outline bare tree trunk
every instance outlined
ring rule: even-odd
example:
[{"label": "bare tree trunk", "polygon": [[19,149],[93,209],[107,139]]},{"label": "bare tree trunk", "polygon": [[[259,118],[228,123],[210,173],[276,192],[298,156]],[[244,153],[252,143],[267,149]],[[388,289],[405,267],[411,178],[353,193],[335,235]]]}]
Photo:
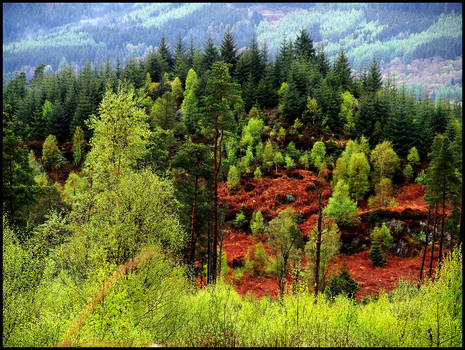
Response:
[{"label": "bare tree trunk", "polygon": [[222,260],[223,250],[222,252],[223,240],[223,235],[221,235],[220,240],[220,249],[218,265],[218,275],[220,278],[221,274]]},{"label": "bare tree trunk", "polygon": [[88,222],[90,219],[90,214],[92,203],[92,193],[93,179],[92,175],[93,169],[92,167],[90,170],[90,180],[89,178],[90,184],[90,193],[91,195],[89,199],[88,212]]},{"label": "bare tree trunk", "polygon": [[437,279],[439,276],[439,272],[441,268],[442,253],[443,247],[444,232],[445,216],[445,206],[446,186],[446,182],[444,178],[443,187],[442,204],[441,233],[440,239],[439,252],[436,277]]},{"label": "bare tree trunk", "polygon": [[[314,276],[315,280],[315,289],[314,294],[315,292],[315,298],[319,297],[318,296],[319,287],[319,269],[320,265],[321,243],[321,238],[322,232],[321,228],[322,220],[322,207],[321,188],[322,187],[318,186],[318,201],[319,205],[318,218],[318,222],[317,226],[318,228],[316,246],[316,259]],[[315,301],[317,300],[316,298]]]},{"label": "bare tree trunk", "polygon": [[207,271],[206,282],[207,284],[211,283],[211,242],[212,237],[211,236],[211,230],[209,230],[208,235],[207,255]]},{"label": "bare tree trunk", "polygon": [[431,209],[432,208],[428,207],[428,216],[426,228],[425,239],[425,244],[422,261],[420,271],[420,272],[418,284],[419,287],[423,276],[424,265],[426,256],[426,252],[428,244],[429,233],[430,229],[429,224],[430,226],[430,215]]},{"label": "bare tree trunk", "polygon": [[189,261],[188,261],[191,266],[193,266],[195,258],[195,243],[196,238],[195,233],[196,217],[197,201],[198,179],[196,175],[195,180],[194,195],[191,222],[191,239],[190,244]]},{"label": "bare tree trunk", "polygon": [[432,269],[434,250],[434,245],[436,237],[437,224],[438,220],[438,206],[436,202],[435,207],[435,217],[433,227],[432,243],[431,252],[430,263],[428,277],[431,278],[432,273]]},{"label": "bare tree trunk", "polygon": [[218,161],[217,156],[218,126],[218,116],[216,116],[215,121],[215,126],[214,149],[214,185],[213,212],[213,217],[212,230],[213,240],[211,250],[211,274],[210,278],[212,283],[215,283],[217,270],[216,264],[217,258],[217,253],[216,249],[218,241],[217,234],[217,224],[218,216],[217,218],[218,204],[217,190],[218,184]]}]

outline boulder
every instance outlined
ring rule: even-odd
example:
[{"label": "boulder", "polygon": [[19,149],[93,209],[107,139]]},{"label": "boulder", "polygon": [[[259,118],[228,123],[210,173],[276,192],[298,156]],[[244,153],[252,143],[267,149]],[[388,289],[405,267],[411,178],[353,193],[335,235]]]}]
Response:
[{"label": "boulder", "polygon": [[290,204],[296,201],[296,197],[294,195],[290,194],[286,194],[285,197],[284,204]]}]

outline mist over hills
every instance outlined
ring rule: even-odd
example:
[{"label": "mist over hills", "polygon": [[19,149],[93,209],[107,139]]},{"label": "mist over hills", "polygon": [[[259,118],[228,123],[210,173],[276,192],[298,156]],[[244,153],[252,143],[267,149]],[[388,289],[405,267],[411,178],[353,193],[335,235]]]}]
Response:
[{"label": "mist over hills", "polygon": [[[48,70],[56,70],[68,63],[77,68],[89,61],[97,65],[109,59],[114,65],[118,57],[123,64],[131,57],[140,57],[157,47],[163,34],[173,50],[180,35],[185,47],[194,46],[203,47],[209,35],[218,46],[221,42],[226,26],[230,26],[238,47],[242,49],[249,44],[252,37],[256,37],[260,46],[267,45],[269,56],[274,57],[284,37],[288,40],[294,40],[300,28],[306,28],[317,46],[322,45],[330,59],[335,57],[341,48],[345,50],[352,66],[357,72],[368,66],[374,55],[386,73],[396,74],[399,83],[405,82],[409,88],[415,91],[424,89],[437,92],[441,89],[441,94],[461,98],[462,78],[462,3],[374,3],[337,4],[315,3],[109,3],[12,3],[3,5],[3,31],[4,35],[3,52],[3,72],[4,82],[13,72],[24,71],[31,77],[35,67],[42,63],[49,65]],[[433,76],[425,77],[420,71],[433,72]]]}]

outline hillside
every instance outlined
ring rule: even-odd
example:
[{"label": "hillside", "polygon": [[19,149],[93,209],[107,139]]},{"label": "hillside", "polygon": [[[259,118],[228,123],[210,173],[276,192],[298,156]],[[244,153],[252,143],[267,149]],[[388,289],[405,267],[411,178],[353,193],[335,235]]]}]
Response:
[{"label": "hillside", "polygon": [[[414,89],[398,82],[418,74],[436,86],[450,78],[455,85],[460,58],[419,58],[403,64],[413,45],[398,52],[384,73],[381,62],[371,56],[367,69],[359,73],[348,55],[357,47],[338,50],[332,59],[303,27],[292,40],[284,33],[274,41],[281,45],[274,56],[260,46],[251,23],[267,21],[278,31],[316,11],[323,20],[320,32],[328,34],[325,22],[339,21],[345,12],[358,16],[372,7],[362,5],[254,4],[252,11],[247,4],[73,4],[72,24],[63,24],[66,4],[40,4],[31,15],[31,27],[19,28],[10,18],[3,23],[9,29],[36,31],[46,42],[29,39],[30,52],[46,57],[54,47],[77,55],[73,65],[64,58],[56,71],[43,63],[34,67],[32,79],[23,71],[4,84],[2,100],[2,215],[3,347],[97,346],[284,347],[460,347],[462,343],[463,141],[463,104],[451,95],[439,96],[425,95],[417,80]],[[133,23],[136,32],[161,35],[158,47],[124,62],[118,59],[118,46],[113,46],[116,63],[86,63],[78,70],[79,59],[92,52],[95,40],[82,29],[93,25],[95,33],[119,35],[119,16],[123,11],[129,40]],[[191,21],[190,32],[213,25],[197,17],[206,10],[253,30],[243,45],[228,26],[217,46],[210,36],[205,43],[186,45],[181,39],[172,47],[159,29]],[[459,23],[452,5],[412,5],[405,8],[440,16],[431,26],[437,29]],[[432,31],[408,37],[406,43],[422,43]],[[26,54],[27,50],[10,41],[4,47]],[[145,44],[130,42],[131,51],[146,50]],[[13,4],[10,9],[29,9],[36,4]],[[102,40],[97,46],[103,56],[107,49]],[[52,25],[42,26],[39,19],[46,18]],[[379,46],[389,54],[389,43]],[[247,22],[236,21],[247,13]],[[395,12],[398,5],[386,7]]]},{"label": "hillside", "polygon": [[[194,46],[203,46],[210,34],[216,46],[220,44],[222,34],[229,25],[240,49],[245,47],[253,35],[261,46],[266,43],[270,55],[275,56],[280,47],[284,33],[288,40],[294,40],[300,28],[307,29],[315,43],[323,45],[329,58],[334,58],[341,48],[345,49],[352,66],[357,72],[367,68],[374,55],[386,73],[396,73],[399,83],[405,82],[412,89],[420,90],[419,85],[429,94],[462,98],[461,64],[462,46],[462,7],[461,3],[421,4],[346,4],[302,3],[270,4],[264,3],[158,4],[23,4],[3,4],[4,19],[3,26],[4,37],[3,52],[4,59],[3,78],[8,78],[11,72],[24,71],[31,77],[34,67],[42,63],[54,70],[68,62],[81,68],[87,60],[98,64],[109,59],[114,65],[118,56],[122,62],[127,62],[130,56],[144,56],[153,48],[158,47],[163,33],[173,50],[180,35],[187,47],[192,39]],[[422,76],[421,70],[442,70],[438,75]],[[452,77],[448,68],[452,60]]]}]

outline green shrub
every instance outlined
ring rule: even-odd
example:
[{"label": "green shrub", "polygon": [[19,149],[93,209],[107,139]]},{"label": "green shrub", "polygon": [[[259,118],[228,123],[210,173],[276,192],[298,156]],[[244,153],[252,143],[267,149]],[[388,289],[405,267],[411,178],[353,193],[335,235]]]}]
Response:
[{"label": "green shrub", "polygon": [[393,239],[389,229],[384,222],[381,227],[375,227],[371,234],[371,249],[369,253],[369,257],[375,266],[384,266],[386,263],[386,259],[393,242]]},{"label": "green shrub", "polygon": [[260,167],[257,167],[255,171],[254,172],[254,177],[255,179],[259,179],[262,178],[262,173],[260,169]]},{"label": "green shrub", "polygon": [[354,298],[355,294],[359,289],[358,283],[351,277],[347,268],[343,268],[339,274],[332,274],[326,287],[325,292],[330,299],[334,299],[336,295],[342,294],[347,296],[350,298]]},{"label": "green shrub", "polygon": [[237,213],[235,219],[234,218],[234,223],[235,227],[240,228],[245,228],[243,227],[247,224],[247,220],[245,216],[242,212],[238,212],[240,213]]},{"label": "green shrub", "polygon": [[265,229],[264,221],[263,216],[260,210],[257,211],[252,214],[252,219],[250,225],[252,232],[254,236],[264,233]]},{"label": "green shrub", "polygon": [[228,188],[234,190],[232,189],[236,189],[239,186],[240,182],[240,173],[237,167],[233,165],[234,166],[231,166],[228,173],[227,182]]}]

